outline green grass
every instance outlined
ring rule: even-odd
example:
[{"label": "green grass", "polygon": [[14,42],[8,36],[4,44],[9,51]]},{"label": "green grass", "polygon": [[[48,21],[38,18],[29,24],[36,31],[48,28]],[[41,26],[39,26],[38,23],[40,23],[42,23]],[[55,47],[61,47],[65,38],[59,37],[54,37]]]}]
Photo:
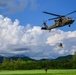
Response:
[{"label": "green grass", "polygon": [[76,69],[70,69],[68,70],[48,70],[47,74],[45,71],[46,70],[21,70],[9,71],[0,71],[0,75],[76,75]]}]

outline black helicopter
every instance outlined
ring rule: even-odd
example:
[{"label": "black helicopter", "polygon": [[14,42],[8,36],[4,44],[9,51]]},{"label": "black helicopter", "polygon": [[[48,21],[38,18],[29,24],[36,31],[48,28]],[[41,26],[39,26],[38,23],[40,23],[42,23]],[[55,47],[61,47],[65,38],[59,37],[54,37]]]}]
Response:
[{"label": "black helicopter", "polygon": [[44,11],[43,13],[55,16],[57,17],[49,19],[47,20],[51,21],[49,20],[54,20],[55,22],[56,23],[49,27],[48,27],[45,21],[43,24],[44,24],[44,27],[40,28],[43,30],[50,30],[55,28],[62,27],[68,25],[70,28],[70,25],[76,20],[71,19],[73,18],[67,17],[65,17],[76,12],[76,10],[74,11],[69,13],[65,15],[60,15],[47,12]]}]

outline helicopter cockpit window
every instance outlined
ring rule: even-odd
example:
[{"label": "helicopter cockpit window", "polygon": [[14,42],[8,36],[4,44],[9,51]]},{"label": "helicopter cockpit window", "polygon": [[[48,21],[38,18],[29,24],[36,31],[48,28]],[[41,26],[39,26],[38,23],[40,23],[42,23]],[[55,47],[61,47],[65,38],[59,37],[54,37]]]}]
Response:
[{"label": "helicopter cockpit window", "polygon": [[72,18],[68,18],[68,20],[72,20]]}]

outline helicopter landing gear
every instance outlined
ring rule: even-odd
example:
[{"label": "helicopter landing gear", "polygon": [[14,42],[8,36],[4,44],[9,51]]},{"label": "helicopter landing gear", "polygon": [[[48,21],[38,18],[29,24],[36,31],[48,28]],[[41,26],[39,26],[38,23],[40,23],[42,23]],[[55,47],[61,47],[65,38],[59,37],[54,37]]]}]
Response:
[{"label": "helicopter landing gear", "polygon": [[71,26],[69,25],[68,25],[69,27]]}]

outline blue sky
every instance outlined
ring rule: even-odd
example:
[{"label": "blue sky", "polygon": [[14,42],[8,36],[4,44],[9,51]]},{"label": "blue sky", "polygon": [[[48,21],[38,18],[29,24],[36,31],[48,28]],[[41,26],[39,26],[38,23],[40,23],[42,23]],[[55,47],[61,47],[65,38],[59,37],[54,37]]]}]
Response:
[{"label": "blue sky", "polygon": [[[33,1],[29,0],[24,0],[25,3],[21,2],[22,5],[23,3],[23,9],[19,8],[21,9],[12,10],[14,9],[14,8],[18,8],[17,2],[16,2],[17,1],[21,1],[19,0],[14,0],[13,1],[15,1],[15,2],[15,5],[16,7],[13,7],[13,6],[12,2],[11,3],[12,0],[11,0],[11,1],[10,1],[11,6],[8,6],[7,4],[7,8],[5,7],[4,6],[1,10],[0,8],[0,13],[4,15],[5,16],[6,16],[12,19],[13,22],[16,18],[17,19],[19,20],[21,25],[25,25],[29,23],[33,26],[35,25],[40,26],[42,26],[43,20],[46,20],[55,16],[48,15],[41,12],[46,11],[59,14],[62,15],[64,15],[75,10],[76,10],[76,1],[74,0],[47,0],[49,1],[45,0],[31,0]],[[71,28],[65,27],[61,28],[61,29],[66,31],[71,30],[75,30],[75,25],[76,21]],[[47,25],[51,25],[55,22],[52,21],[48,22],[50,21],[46,22],[49,24]],[[76,16],[76,13],[73,14],[68,16],[70,17],[76,17],[75,14]],[[6,12],[10,12],[11,13],[4,14]],[[14,11],[15,12],[10,11],[13,10]],[[73,18],[75,19],[76,19],[76,18]]]},{"label": "blue sky", "polygon": [[[43,20],[48,20],[49,18],[53,18],[54,16],[42,13],[44,11],[45,11],[62,15],[64,15],[75,10],[76,10],[76,1],[74,0],[0,0],[0,55],[7,56],[18,55],[16,54],[28,56],[32,58],[38,59],[45,58],[55,58],[59,56],[69,55],[70,54],[74,54],[75,51],[76,53],[76,20],[71,26],[71,27],[66,26],[64,27],[58,28],[53,30],[52,29],[50,33],[47,31],[42,31],[41,29],[43,22]],[[54,24],[54,21],[47,21],[48,26]],[[71,17],[75,17],[76,17],[76,13],[73,14],[67,16]],[[59,43],[63,43],[63,48],[59,48]]]}]

